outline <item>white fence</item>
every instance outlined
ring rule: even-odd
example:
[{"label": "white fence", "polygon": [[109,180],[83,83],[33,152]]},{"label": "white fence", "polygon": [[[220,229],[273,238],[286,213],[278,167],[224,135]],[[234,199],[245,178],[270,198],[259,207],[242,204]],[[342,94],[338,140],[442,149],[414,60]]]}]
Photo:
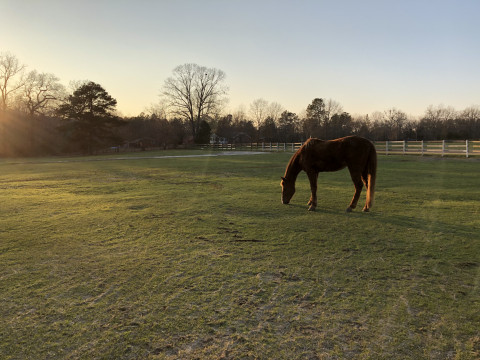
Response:
[{"label": "white fence", "polygon": [[[467,157],[474,156],[480,156],[480,141],[464,140],[466,141],[446,140],[438,141],[375,141],[374,143],[378,153],[388,155],[399,154],[408,155],[406,154],[419,155],[436,155],[447,156],[451,155]],[[302,143],[281,143],[263,142],[261,143],[217,144],[211,144],[197,145],[201,148],[219,150],[233,150],[256,151],[283,151],[294,152],[301,147]]]},{"label": "white fence", "polygon": [[452,155],[470,157],[468,156],[480,155],[480,141],[473,141],[469,140],[461,141],[451,140],[453,141],[445,140],[438,141],[392,141],[374,142],[378,153],[389,155],[392,154],[400,154],[407,155],[405,154],[426,155],[438,155],[445,156]]},{"label": "white fence", "polygon": [[233,150],[256,151],[275,151],[273,152],[282,151],[287,151],[294,152],[302,146],[303,142],[295,143],[264,142],[260,143],[247,143],[225,144],[208,144],[196,145],[202,149],[225,150]]}]

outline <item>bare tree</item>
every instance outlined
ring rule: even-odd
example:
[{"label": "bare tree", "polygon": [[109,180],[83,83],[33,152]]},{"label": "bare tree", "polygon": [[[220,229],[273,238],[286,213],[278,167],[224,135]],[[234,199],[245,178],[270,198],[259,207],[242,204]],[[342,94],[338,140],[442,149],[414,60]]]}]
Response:
[{"label": "bare tree", "polygon": [[250,104],[250,108],[249,112],[252,119],[256,127],[259,128],[259,127],[268,115],[268,101],[265,100],[261,98],[255,100]]},{"label": "bare tree", "polygon": [[273,102],[269,103],[269,102],[261,98],[260,98],[253,101],[250,105],[249,114],[255,125],[258,129],[267,118],[268,118],[277,122],[284,111],[284,109],[279,103]]},{"label": "bare tree", "polygon": [[343,109],[342,105],[338,102],[332,99],[329,99],[325,101],[325,114],[329,121],[335,115],[339,115],[343,113]]},{"label": "bare tree", "polygon": [[462,138],[466,139],[470,138],[471,139],[480,138],[480,106],[477,105],[468,107],[458,114],[455,124],[458,132],[462,134]]},{"label": "bare tree", "polygon": [[19,94],[18,101],[19,105],[25,109],[30,116],[41,114],[45,114],[52,110],[58,101],[60,99],[66,95],[64,86],[58,82],[59,80],[55,75],[46,73],[37,73],[36,70],[29,72],[25,78],[21,94]]},{"label": "bare tree", "polygon": [[324,139],[329,139],[332,135],[330,132],[332,117],[338,115],[342,114],[343,110],[342,106],[336,101],[331,99],[325,100],[321,98],[315,98],[307,107],[304,117],[303,124],[303,131],[306,136],[312,137],[320,137]]},{"label": "bare tree", "polygon": [[277,123],[281,115],[285,110],[284,109],[280,104],[276,102],[273,102],[268,105],[267,116],[272,118]]},{"label": "bare tree", "polygon": [[240,105],[237,109],[237,110],[232,113],[232,119],[234,122],[247,121],[247,116],[244,105]]},{"label": "bare tree", "polygon": [[227,94],[228,88],[224,85],[225,75],[223,71],[213,68],[209,68],[193,64],[185,64],[177,67],[173,70],[173,76],[166,79],[164,84],[162,93],[172,113],[177,116],[184,118],[190,123],[193,136],[196,136],[200,127],[200,124],[204,117],[213,116],[219,109],[225,100],[224,96]]},{"label": "bare tree", "polygon": [[428,136],[434,138],[446,138],[448,135],[448,130],[444,123],[451,122],[456,116],[456,111],[452,106],[445,107],[444,105],[440,105],[436,106],[430,105],[425,112],[425,114],[420,121],[421,127],[430,129],[427,131],[429,132]]},{"label": "bare tree", "polygon": [[388,138],[394,140],[400,140],[402,137],[402,131],[406,125],[407,119],[407,115],[402,111],[395,108],[392,108],[384,111],[384,122],[385,126],[388,130]]},{"label": "bare tree", "polygon": [[472,106],[466,108],[461,112],[460,116],[465,119],[473,121],[477,121],[480,120],[480,106],[476,105],[472,105]]},{"label": "bare tree", "polygon": [[325,138],[326,140],[329,136],[331,139],[332,135],[331,133],[330,135],[330,128],[332,124],[332,119],[335,115],[339,115],[343,112],[343,108],[340,103],[332,99],[329,99],[325,101],[325,111],[324,124]]},{"label": "bare tree", "polygon": [[25,65],[20,64],[17,58],[13,55],[9,53],[0,53],[0,91],[1,95],[0,104],[0,110],[6,111],[8,107],[8,97],[14,93],[23,86],[23,79],[21,78],[14,82],[14,77],[22,74],[25,67]]},{"label": "bare tree", "polygon": [[161,101],[155,104],[152,104],[148,107],[146,107],[144,112],[149,116],[153,116],[160,119],[167,119],[167,106],[164,101]]},{"label": "bare tree", "polygon": [[436,122],[439,121],[447,121],[451,120],[455,118],[457,114],[456,110],[451,106],[445,107],[444,105],[440,105],[436,106],[430,105],[427,109],[424,117],[432,120]]}]

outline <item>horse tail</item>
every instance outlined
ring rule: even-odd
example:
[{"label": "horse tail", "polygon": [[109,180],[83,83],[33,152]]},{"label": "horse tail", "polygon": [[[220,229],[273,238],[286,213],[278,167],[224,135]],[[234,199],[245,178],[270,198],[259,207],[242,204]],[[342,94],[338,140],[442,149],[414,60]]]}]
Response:
[{"label": "horse tail", "polygon": [[376,178],[377,160],[377,156],[375,148],[373,144],[372,145],[369,154],[366,167],[368,184],[366,198],[366,206],[369,210],[372,206],[374,201],[375,185]]}]

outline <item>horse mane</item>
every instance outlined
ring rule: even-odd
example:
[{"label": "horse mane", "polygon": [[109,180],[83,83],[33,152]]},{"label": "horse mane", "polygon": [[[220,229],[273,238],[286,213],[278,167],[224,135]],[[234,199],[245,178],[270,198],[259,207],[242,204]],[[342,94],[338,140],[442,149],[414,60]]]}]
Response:
[{"label": "horse mane", "polygon": [[317,138],[310,138],[300,147],[301,148],[297,151],[302,152],[318,143],[322,142],[324,141]]},{"label": "horse mane", "polygon": [[300,154],[300,148],[293,154],[288,163],[286,169],[284,177],[288,179],[288,175],[290,175],[291,170],[297,166],[299,154]]},{"label": "horse mane", "polygon": [[289,161],[286,168],[284,176],[284,179],[290,179],[294,181],[295,181],[297,176],[300,171],[299,156],[300,158],[300,151],[303,147],[303,144],[292,156]]},{"label": "horse mane", "polygon": [[293,155],[289,161],[287,165],[284,177],[287,179],[291,179],[295,180],[297,176],[301,169],[299,162],[300,155],[305,151],[309,149],[316,144],[324,141],[316,138],[309,138]]}]

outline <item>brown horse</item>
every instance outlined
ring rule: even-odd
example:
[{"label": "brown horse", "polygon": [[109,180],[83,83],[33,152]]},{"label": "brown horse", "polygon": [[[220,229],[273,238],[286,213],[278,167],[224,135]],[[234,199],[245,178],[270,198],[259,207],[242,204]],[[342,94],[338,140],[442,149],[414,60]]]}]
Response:
[{"label": "brown horse", "polygon": [[367,189],[366,203],[362,211],[367,212],[373,205],[375,181],[376,177],[377,157],[374,145],[368,140],[358,136],[350,136],[328,141],[311,138],[304,143],[302,147],[295,152],[288,164],[284,176],[281,181],[282,191],[282,204],[288,204],[295,192],[295,182],[297,177],[301,170],[305,171],[309,179],[311,190],[311,197],[308,203],[310,211],[314,211],[317,205],[317,180],[319,172],[337,171],[342,169],[348,167],[353,182],[355,187],[355,192],[352,200],[346,211],[351,212],[356,207],[364,184]]}]

